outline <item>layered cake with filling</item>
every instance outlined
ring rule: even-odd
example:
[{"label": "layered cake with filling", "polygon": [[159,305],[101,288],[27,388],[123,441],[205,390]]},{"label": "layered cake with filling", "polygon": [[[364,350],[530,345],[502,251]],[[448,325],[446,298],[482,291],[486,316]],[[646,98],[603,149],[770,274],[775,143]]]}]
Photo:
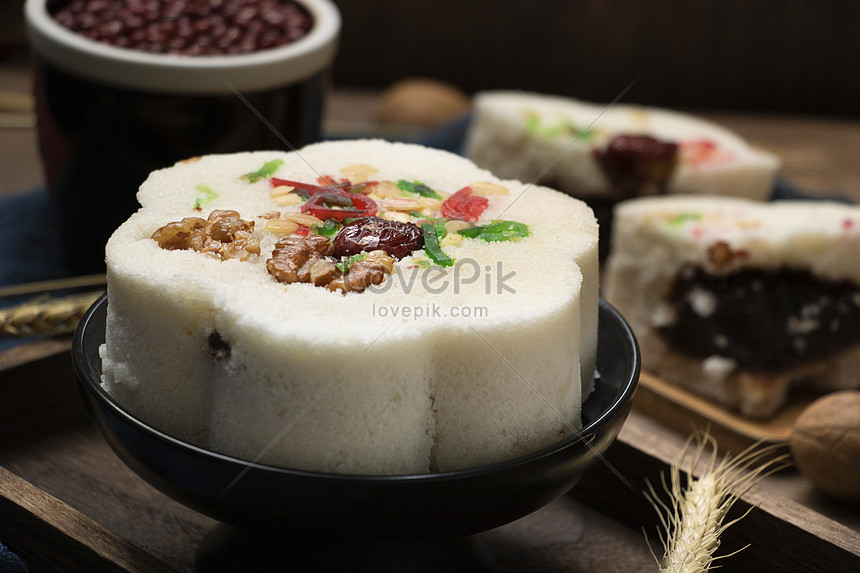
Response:
[{"label": "layered cake with filling", "polygon": [[612,208],[618,201],[641,196],[671,193],[726,195],[761,200],[770,197],[780,163],[774,155],[751,147],[741,137],[718,125],[691,115],[658,108],[618,104],[595,104],[564,97],[522,92],[488,91],[474,96],[472,120],[466,138],[466,153],[476,164],[504,177],[545,184],[585,200],[595,211],[603,229],[604,240],[609,238]]},{"label": "layered cake with filling", "polygon": [[413,145],[366,140],[316,144],[292,153],[273,151],[199,157],[151,174],[138,193],[141,209],[116,231],[107,245],[108,303],[106,342],[102,349],[104,389],[126,409],[158,430],[228,455],[284,467],[345,474],[409,474],[451,470],[497,462],[549,445],[579,429],[581,402],[592,384],[596,355],[598,296],[597,222],[586,204],[550,189],[497,178],[462,157]]},{"label": "layered cake with filling", "polygon": [[612,249],[604,277],[605,297],[627,318],[640,342],[644,368],[666,380],[685,387],[750,416],[764,418],[772,415],[785,403],[793,386],[804,385],[824,392],[860,386],[860,208],[836,203],[800,201],[755,202],[736,198],[689,196],[669,196],[632,199],[616,207]]}]

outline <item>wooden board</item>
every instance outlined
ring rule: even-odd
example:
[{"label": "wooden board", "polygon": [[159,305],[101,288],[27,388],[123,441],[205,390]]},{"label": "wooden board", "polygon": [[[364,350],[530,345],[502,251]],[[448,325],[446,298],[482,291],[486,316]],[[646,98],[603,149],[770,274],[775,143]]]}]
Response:
[{"label": "wooden board", "polygon": [[787,444],[795,420],[803,410],[812,401],[811,397],[798,396],[774,417],[767,420],[757,420],[746,417],[643,371],[640,377],[640,387],[635,399],[635,408],[659,420],[676,431],[685,435],[696,430],[708,429],[725,450],[736,453],[756,443],[767,444]]},{"label": "wooden board", "polygon": [[[178,504],[146,484],[121,463],[89,423],[72,374],[67,341],[0,354],[0,392],[4,398],[0,403],[0,540],[27,561],[33,571],[193,571],[197,547],[210,538],[215,522]],[[656,540],[657,515],[642,495],[646,479],[656,483],[675,458],[684,439],[634,410],[617,443],[573,492],[530,516],[477,537],[493,559],[492,571],[577,573],[596,570],[623,573],[651,572],[656,568],[642,529]],[[726,550],[751,542],[750,548],[723,563],[724,571],[757,570],[808,571],[812,559],[834,570],[860,569],[860,535],[835,520],[760,488],[747,493],[738,509],[751,511],[725,538]]]},{"label": "wooden board", "polygon": [[[721,555],[747,548],[721,563],[721,571],[763,571],[798,572],[821,571],[860,571],[860,533],[768,489],[765,482],[742,496],[729,515],[729,519],[744,517],[721,536]],[[647,480],[659,485],[659,475],[677,461],[684,440],[679,436],[667,433],[657,422],[634,412],[622,431],[621,437],[607,456],[608,463],[596,466],[589,475],[572,493],[576,498],[593,500],[607,514],[634,526],[646,523],[655,510],[641,498]],[[617,483],[622,476],[626,482],[626,487],[607,488],[607,484]],[[656,530],[651,528],[651,538],[656,540]]]}]

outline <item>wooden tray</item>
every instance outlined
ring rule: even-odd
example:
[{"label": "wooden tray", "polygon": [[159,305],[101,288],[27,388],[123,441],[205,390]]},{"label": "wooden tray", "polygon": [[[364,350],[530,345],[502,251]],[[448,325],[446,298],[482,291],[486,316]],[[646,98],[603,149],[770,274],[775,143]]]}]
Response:
[{"label": "wooden tray", "polygon": [[[0,541],[24,558],[31,571],[135,571],[146,572],[193,571],[197,547],[208,539],[215,522],[188,509],[151,488],[120,462],[88,421],[72,373],[67,341],[55,341],[0,354],[0,516]],[[642,529],[656,540],[657,515],[641,494],[647,479],[656,484],[676,457],[684,439],[634,410],[617,443],[574,491],[531,516],[476,537],[492,560],[491,571],[583,572],[596,570],[622,573],[651,572],[656,569]],[[751,512],[724,536],[725,553],[751,543],[751,547],[723,562],[723,571],[807,571],[815,569],[850,570],[860,569],[860,535],[844,525],[761,487],[746,494],[736,509]],[[358,562],[352,570],[364,570]]]},{"label": "wooden tray", "polygon": [[635,404],[638,409],[661,421],[666,425],[683,434],[707,428],[726,451],[738,452],[757,442],[764,444],[787,444],[795,420],[814,398],[810,396],[795,396],[790,403],[773,418],[761,421],[748,418],[643,371],[640,377],[640,385]]}]

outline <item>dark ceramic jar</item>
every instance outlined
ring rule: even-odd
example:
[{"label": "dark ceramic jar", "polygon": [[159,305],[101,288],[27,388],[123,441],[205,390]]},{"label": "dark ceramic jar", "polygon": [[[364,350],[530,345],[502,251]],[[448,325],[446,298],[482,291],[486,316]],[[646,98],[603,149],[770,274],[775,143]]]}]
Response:
[{"label": "dark ceramic jar", "polygon": [[76,274],[104,272],[104,246],[112,231],[137,209],[136,191],[150,172],[198,155],[256,150],[297,148],[319,139],[326,74],[335,56],[341,16],[330,0],[297,0],[310,17],[310,28],[301,38],[281,46],[235,55],[180,55],[144,52],[92,40],[60,24],[54,17],[55,8],[45,0],[26,0],[25,12],[34,58],[34,91],[37,107],[39,139],[48,191],[56,211],[60,238],[69,272]]}]

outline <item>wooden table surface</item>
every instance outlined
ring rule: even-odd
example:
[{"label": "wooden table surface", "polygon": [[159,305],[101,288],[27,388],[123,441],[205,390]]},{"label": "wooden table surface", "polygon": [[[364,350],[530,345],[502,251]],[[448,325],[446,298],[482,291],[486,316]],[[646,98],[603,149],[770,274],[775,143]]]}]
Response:
[{"label": "wooden table surface", "polygon": [[[191,515],[135,478],[113,456],[91,429],[71,432],[68,442],[58,441],[35,443],[33,448],[43,448],[40,463],[28,456],[20,457],[18,448],[0,450],[0,465],[14,471],[0,474],[1,494],[13,490],[25,497],[43,489],[85,514],[100,512],[102,522],[93,530],[104,536],[117,531],[119,537],[106,540],[128,553],[124,557],[111,554],[114,561],[142,558],[135,544],[149,544],[147,555],[154,554],[172,570],[189,570],[195,543],[199,542],[212,521]],[[587,571],[599,569],[631,572],[655,570],[641,531],[610,516],[611,502],[595,508],[586,497],[602,498],[593,488],[575,497],[568,497],[534,516],[488,536],[488,542],[505,556],[503,571]],[[783,160],[782,177],[791,184],[811,194],[839,193],[860,201],[860,121],[804,117],[775,117],[705,112],[705,116],[733,129],[756,145],[778,154]],[[0,197],[41,186],[42,178],[32,112],[0,112]],[[844,527],[833,535],[860,557],[860,511],[833,504],[819,497],[799,475],[789,472],[767,479],[768,503],[798,503],[802,514],[809,507]],[[133,494],[126,500],[148,516],[140,523],[114,522],[127,516],[118,506],[114,513],[99,507],[100,500],[78,482],[69,486],[68,467],[50,465],[53,448],[78,448],[81,454],[95,457],[75,467],[79,478],[102,486],[97,474],[105,467],[128,482]],[[377,97],[375,93],[340,90],[329,97],[326,120],[329,132],[373,133]],[[683,438],[635,411],[622,437],[623,447],[633,447],[649,437],[663,436],[663,443],[652,443],[648,459],[669,459]],[[0,397],[8,373],[47,360],[67,351],[68,341],[57,341],[0,353]],[[0,68],[0,104],[11,101],[18,106],[29,85],[27,71],[20,67]],[[612,547],[618,556],[609,567],[594,546]],[[166,523],[170,526],[164,532],[139,530],[144,526]],[[171,546],[171,539],[182,539],[185,544]],[[725,571],[739,570],[726,561]],[[133,547],[124,545],[126,538],[134,539]],[[806,514],[798,520],[808,523]],[[78,527],[64,522],[62,527]],[[145,564],[136,570],[147,571]]]}]

